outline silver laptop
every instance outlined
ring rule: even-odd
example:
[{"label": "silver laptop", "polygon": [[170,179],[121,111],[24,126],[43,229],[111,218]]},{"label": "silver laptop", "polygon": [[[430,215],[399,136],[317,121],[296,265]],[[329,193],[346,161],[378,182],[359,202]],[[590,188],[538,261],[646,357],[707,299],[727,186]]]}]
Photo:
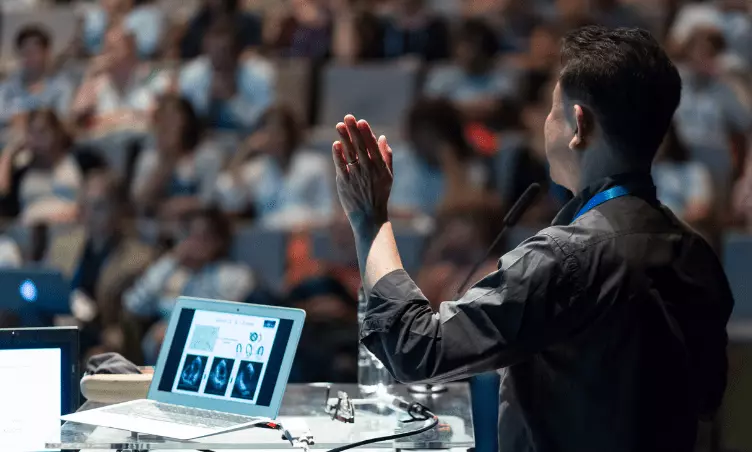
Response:
[{"label": "silver laptop", "polygon": [[98,426],[109,427],[182,440],[189,440],[265,423],[274,419],[278,414],[305,318],[303,310],[181,297],[176,303],[160,353],[147,398],[63,416],[63,420]]}]

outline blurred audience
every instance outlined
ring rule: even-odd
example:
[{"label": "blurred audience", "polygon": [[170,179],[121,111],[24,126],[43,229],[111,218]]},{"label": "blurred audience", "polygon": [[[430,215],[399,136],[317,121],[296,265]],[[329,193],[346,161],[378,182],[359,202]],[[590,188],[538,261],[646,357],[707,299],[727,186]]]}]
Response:
[{"label": "blurred audience", "polygon": [[450,30],[446,20],[432,12],[427,4],[426,0],[395,0],[390,4],[391,8],[383,24],[383,57],[388,58],[413,57],[427,61],[446,60],[450,54]]},{"label": "blurred audience", "polygon": [[140,153],[136,162],[131,191],[132,198],[141,211],[148,214],[154,214],[164,219],[178,219],[189,215],[211,203],[215,185],[223,162],[223,153],[210,143],[203,141],[202,124],[188,100],[175,95],[165,95],[160,101],[154,115],[154,148],[145,149]]},{"label": "blurred audience", "polygon": [[682,100],[676,114],[676,123],[678,135],[689,147],[690,155],[706,164],[714,176],[714,185],[719,186],[719,194],[723,200],[728,196],[734,167],[732,145],[735,135],[747,135],[752,129],[752,112],[742,103],[723,77],[719,59],[725,48],[725,40],[718,30],[710,28],[697,28],[688,39],[685,46],[680,70],[683,80]]},{"label": "blurred audience", "polygon": [[329,221],[335,209],[334,188],[332,182],[332,167],[330,159],[322,153],[301,148],[302,144],[301,128],[292,111],[286,107],[278,106],[269,110],[262,119],[259,130],[248,138],[239,151],[232,157],[227,170],[218,180],[217,190],[220,203],[226,211],[235,213],[250,212],[265,226],[285,228],[322,225]]},{"label": "blurred audience", "polygon": [[22,127],[26,114],[33,110],[44,108],[54,109],[61,118],[65,118],[68,113],[73,96],[74,86],[66,76],[56,71],[52,64],[51,47],[51,37],[46,29],[37,25],[29,25],[23,27],[16,36],[14,45],[19,59],[19,68],[8,76],[0,85],[0,127],[11,125]]},{"label": "blurred audience", "polygon": [[689,151],[679,137],[675,128],[671,127],[657,155],[653,167],[653,175],[659,200],[670,209],[678,217],[690,224],[696,226],[705,226],[713,212],[713,185],[711,176],[707,168],[701,163],[690,159]]},{"label": "blurred audience", "polygon": [[30,111],[26,131],[7,145],[0,156],[0,208],[4,216],[19,216],[21,222],[28,225],[38,223],[69,223],[76,220],[78,213],[77,199],[81,189],[83,174],[72,152],[72,140],[61,121],[53,110],[46,109]]},{"label": "blurred audience", "polygon": [[123,346],[122,334],[117,333],[120,327],[121,297],[123,293],[149,265],[153,258],[153,249],[136,238],[125,224],[127,209],[124,189],[113,173],[106,171],[96,171],[87,176],[80,199],[81,224],[67,233],[54,237],[49,246],[45,262],[47,266],[58,269],[70,280],[74,295],[73,311],[79,319],[84,319],[82,334],[82,350],[101,344],[107,350],[121,350]]},{"label": "blurred audience", "polygon": [[273,66],[266,60],[258,56],[241,59],[241,44],[239,34],[232,21],[220,21],[214,23],[207,31],[204,37],[204,54],[186,65],[181,71],[179,77],[179,90],[190,101],[196,111],[205,121],[208,126],[214,129],[242,132],[252,132],[264,112],[274,102],[275,92],[274,82],[275,74]]},{"label": "blurred audience", "polygon": [[191,19],[182,38],[180,55],[184,59],[193,59],[199,57],[202,53],[204,36],[215,23],[223,23],[232,22],[234,27],[238,32],[238,44],[241,49],[255,48],[262,44],[262,23],[259,17],[240,9],[240,0],[203,0],[201,7]]},{"label": "blurred audience", "polygon": [[464,203],[476,203],[481,201],[484,188],[488,182],[487,169],[475,159],[473,150],[466,140],[463,120],[459,110],[446,100],[436,99],[425,99],[417,102],[410,110],[407,121],[407,136],[409,145],[405,148],[395,147],[393,154],[394,168],[394,184],[391,192],[390,205],[395,215],[412,215],[418,214],[431,215],[444,208]]},{"label": "blurred audience", "polygon": [[112,28],[106,33],[103,53],[92,59],[87,69],[75,100],[72,111],[77,124],[96,136],[123,130],[145,130],[148,124],[149,112],[153,107],[153,92],[151,84],[155,74],[152,68],[139,62],[136,52],[136,43],[133,33],[121,26]]},{"label": "blurred audience", "polygon": [[428,96],[446,98],[453,101],[467,119],[475,121],[486,121],[497,111],[499,99],[514,92],[515,88],[514,80],[509,73],[501,70],[497,67],[495,58],[498,48],[497,40],[491,28],[479,19],[470,19],[462,24],[457,37],[455,52],[456,65],[435,67],[428,74],[424,92]]},{"label": "blurred audience", "polygon": [[332,15],[328,8],[326,0],[288,0],[288,8],[281,7],[281,11],[267,21],[265,33],[265,40],[268,47],[281,56],[309,58],[315,60],[325,59],[330,55],[332,39]]},{"label": "blurred audience", "polygon": [[107,32],[115,27],[121,27],[128,33],[134,36],[136,53],[138,57],[146,59],[156,56],[161,49],[160,45],[165,34],[166,20],[164,12],[153,0],[99,0],[98,5],[86,9],[84,14],[82,36],[85,50],[90,55],[99,55],[107,45]]}]

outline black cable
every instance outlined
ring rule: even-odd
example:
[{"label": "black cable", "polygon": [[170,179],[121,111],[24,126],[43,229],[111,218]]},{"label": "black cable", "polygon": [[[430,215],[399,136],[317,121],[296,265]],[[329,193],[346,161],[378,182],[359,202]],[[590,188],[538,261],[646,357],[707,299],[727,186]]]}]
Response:
[{"label": "black cable", "polygon": [[424,406],[418,403],[413,403],[408,411],[408,415],[412,418],[402,423],[431,420],[430,424],[412,431],[393,434],[385,436],[368,439],[331,449],[326,452],[340,452],[366,445],[380,442],[394,440],[420,434],[428,431],[436,427],[439,421],[437,416],[431,412]]}]

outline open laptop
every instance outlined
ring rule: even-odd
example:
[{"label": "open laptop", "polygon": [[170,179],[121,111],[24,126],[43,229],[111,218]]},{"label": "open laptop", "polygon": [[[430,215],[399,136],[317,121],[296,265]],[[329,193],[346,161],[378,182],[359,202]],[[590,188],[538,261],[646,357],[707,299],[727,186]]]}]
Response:
[{"label": "open laptop", "polygon": [[3,296],[0,300],[0,309],[17,313],[21,318],[24,325],[36,326],[40,321],[40,316],[62,315],[70,313],[70,296],[71,290],[70,283],[58,270],[36,267],[26,267],[15,269],[0,269],[0,292]]},{"label": "open laptop", "polygon": [[147,398],[63,416],[62,420],[126,430],[182,440],[189,440],[256,425],[262,425],[275,418],[278,414],[305,318],[305,311],[294,309],[182,297],[177,300],[157,362]]},{"label": "open laptop", "polygon": [[43,451],[46,442],[60,440],[60,416],[71,413],[78,408],[80,399],[79,382],[79,333],[76,327],[54,328],[32,328],[0,329],[0,399],[4,408],[0,410],[0,442],[5,450],[15,451],[26,450]]}]

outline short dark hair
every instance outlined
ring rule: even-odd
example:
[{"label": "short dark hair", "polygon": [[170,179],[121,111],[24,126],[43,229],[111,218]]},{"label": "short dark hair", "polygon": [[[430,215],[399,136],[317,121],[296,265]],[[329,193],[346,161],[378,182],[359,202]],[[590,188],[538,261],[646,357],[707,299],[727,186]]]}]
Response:
[{"label": "short dark hair", "polygon": [[472,156],[473,150],[466,139],[465,130],[465,123],[461,113],[450,100],[439,98],[422,98],[415,102],[410,109],[407,120],[407,135],[410,140],[416,130],[422,127],[432,128],[442,140],[447,142],[459,153],[458,157],[465,158]]},{"label": "short dark hair", "polygon": [[30,40],[37,40],[40,45],[45,49],[49,49],[51,41],[51,38],[49,33],[43,25],[37,24],[23,26],[17,34],[15,40],[15,47],[17,51],[21,49],[26,42]]},{"label": "short dark hair", "polygon": [[487,23],[482,20],[473,18],[465,21],[460,26],[457,37],[458,42],[471,42],[478,45],[483,55],[490,58],[496,55],[499,50],[498,38],[491,27]]},{"label": "short dark hair", "polygon": [[559,80],[562,93],[570,100],[581,101],[593,111],[610,145],[621,152],[638,153],[634,156],[651,162],[671,122],[681,97],[681,78],[676,68],[660,45],[647,30],[636,28],[624,28],[610,29],[600,26],[586,26],[568,33],[563,39],[561,60],[562,66]]},{"label": "short dark hair", "polygon": [[176,94],[167,94],[161,97],[154,115],[155,119],[160,118],[168,106],[174,105],[183,116],[185,121],[184,128],[182,132],[182,142],[184,150],[194,150],[199,144],[203,136],[204,128],[204,124],[197,114],[192,104],[185,98]]}]

